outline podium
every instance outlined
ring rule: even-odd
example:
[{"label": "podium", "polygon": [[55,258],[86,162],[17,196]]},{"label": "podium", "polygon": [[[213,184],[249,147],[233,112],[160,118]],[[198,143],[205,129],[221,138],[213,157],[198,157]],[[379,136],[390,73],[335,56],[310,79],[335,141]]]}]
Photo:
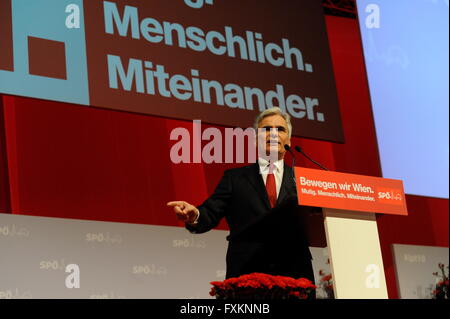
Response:
[{"label": "podium", "polygon": [[324,225],[327,245],[329,252],[335,299],[388,299],[382,256],[376,220],[376,214],[384,214],[407,215],[407,210],[402,181],[375,177],[296,167],[295,170],[298,204],[305,206],[321,207],[324,218]]}]

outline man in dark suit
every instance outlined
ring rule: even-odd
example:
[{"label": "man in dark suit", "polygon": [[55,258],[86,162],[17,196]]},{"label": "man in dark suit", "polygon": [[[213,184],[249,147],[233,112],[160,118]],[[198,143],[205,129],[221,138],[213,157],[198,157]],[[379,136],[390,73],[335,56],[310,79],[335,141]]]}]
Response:
[{"label": "man in dark suit", "polygon": [[[284,145],[289,145],[292,130],[289,115],[282,112],[278,107],[263,111],[255,120],[255,128],[258,132],[258,149],[264,150],[259,153],[258,161],[252,165],[226,170],[214,193],[200,206],[196,207],[184,201],[176,201],[168,203],[174,210],[178,218],[185,221],[187,229],[193,233],[203,233],[217,226],[221,219],[225,218],[231,231],[227,238],[229,242],[226,259],[227,265],[226,278],[234,277],[254,272],[259,272],[296,278],[307,278],[314,282],[314,277],[311,262],[311,257],[305,232],[304,220],[307,208],[297,205],[296,187],[292,168],[286,165],[283,160],[286,151]],[[276,153],[276,158],[272,160],[268,155]]]}]

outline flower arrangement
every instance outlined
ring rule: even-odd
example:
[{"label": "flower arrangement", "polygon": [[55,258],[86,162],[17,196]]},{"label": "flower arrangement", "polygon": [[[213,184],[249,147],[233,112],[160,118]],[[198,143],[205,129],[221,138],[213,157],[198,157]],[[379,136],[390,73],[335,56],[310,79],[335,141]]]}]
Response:
[{"label": "flower arrangement", "polygon": [[[445,265],[439,262],[438,266],[440,270],[440,274],[438,271],[432,274],[439,279],[437,283],[436,284],[435,288],[432,292],[432,298],[435,299],[448,299],[449,297],[449,279],[448,274],[445,273]],[[448,265],[446,269],[449,269]]]},{"label": "flower arrangement", "polygon": [[312,298],[312,292],[317,288],[311,281],[305,278],[294,279],[294,278],[282,276],[276,276],[260,273],[253,273],[234,278],[230,278],[223,281],[215,281],[211,282],[212,286],[210,294],[218,299],[305,299]]}]

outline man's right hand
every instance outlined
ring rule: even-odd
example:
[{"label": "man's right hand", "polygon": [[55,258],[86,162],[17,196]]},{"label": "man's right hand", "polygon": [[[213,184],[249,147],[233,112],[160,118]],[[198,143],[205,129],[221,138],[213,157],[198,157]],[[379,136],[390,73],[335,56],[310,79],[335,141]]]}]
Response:
[{"label": "man's right hand", "polygon": [[200,213],[198,209],[194,206],[184,201],[173,201],[167,203],[167,206],[173,207],[174,212],[175,212],[178,219],[184,221],[185,223],[192,224],[196,221]]}]

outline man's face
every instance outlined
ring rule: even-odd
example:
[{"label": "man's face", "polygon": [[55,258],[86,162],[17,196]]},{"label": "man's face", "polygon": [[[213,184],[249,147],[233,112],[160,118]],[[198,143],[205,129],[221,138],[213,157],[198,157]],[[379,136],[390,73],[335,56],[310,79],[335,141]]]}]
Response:
[{"label": "man's face", "polygon": [[[264,151],[267,156],[272,152],[278,153],[278,159],[282,159],[286,151],[284,147],[285,143],[290,146],[291,142],[288,133],[288,129],[287,124],[285,120],[281,115],[276,114],[265,117],[259,124],[258,129],[258,148],[262,151]],[[262,131],[261,128],[267,129]]]}]

